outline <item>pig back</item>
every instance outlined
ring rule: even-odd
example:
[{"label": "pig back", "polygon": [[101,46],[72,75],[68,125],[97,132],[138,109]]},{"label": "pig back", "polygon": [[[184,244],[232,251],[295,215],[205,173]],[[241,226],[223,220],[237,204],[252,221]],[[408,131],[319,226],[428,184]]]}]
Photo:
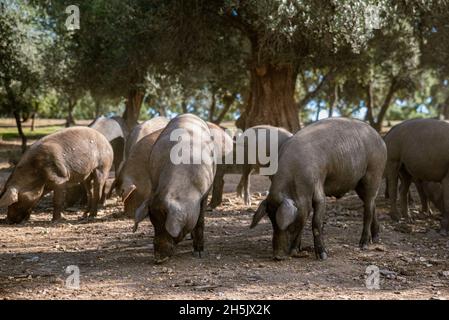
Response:
[{"label": "pig back", "polygon": [[65,168],[69,174],[74,179],[88,175],[96,168],[105,168],[109,170],[112,164],[113,158],[113,153],[111,145],[103,134],[93,129],[86,127],[71,127],[47,136],[42,139],[32,146],[29,159],[36,162],[36,166],[42,166],[55,165],[60,168]]},{"label": "pig back", "polygon": [[125,158],[128,158],[130,154],[132,149],[136,144],[139,141],[144,137],[148,135],[165,127],[169,121],[166,117],[155,117],[140,124],[134,127],[126,140],[125,149]]},{"label": "pig back", "polygon": [[395,126],[388,132],[384,138],[388,152],[388,162],[395,162],[403,164],[408,172],[415,178],[426,181],[433,181],[438,182],[442,180],[449,170],[449,140],[449,123],[441,120],[431,119],[414,119],[405,121]]},{"label": "pig back", "polygon": [[386,147],[380,135],[366,123],[358,120],[343,118],[330,118],[315,123],[306,127],[298,132],[281,147],[278,172],[273,181],[278,180],[288,180],[292,173],[297,180],[312,186],[318,183],[322,184],[326,195],[338,197],[350,190],[354,189],[360,180],[369,171],[373,174],[382,176],[386,160]]},{"label": "pig back", "polygon": [[[214,146],[208,125],[202,119],[190,114],[183,114],[171,120],[163,130],[159,136],[152,149],[150,156],[149,166],[153,188],[160,192],[174,194],[181,196],[186,194],[190,191],[205,194],[209,190],[214,178],[216,167],[214,159]],[[189,152],[188,163],[175,163],[172,157],[181,154],[176,152],[180,150],[180,145],[176,137],[177,132],[182,132],[187,133],[194,143],[188,148],[184,150]],[[193,155],[198,152],[202,152],[202,161],[198,164],[193,163]],[[201,138],[201,142],[197,140]]]}]

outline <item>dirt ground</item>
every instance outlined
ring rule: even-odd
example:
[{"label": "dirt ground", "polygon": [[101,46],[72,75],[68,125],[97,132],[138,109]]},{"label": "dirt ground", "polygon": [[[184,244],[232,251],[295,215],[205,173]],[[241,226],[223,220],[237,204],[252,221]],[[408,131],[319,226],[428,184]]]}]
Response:
[{"label": "dirt ground", "polygon": [[[77,220],[82,216],[82,208],[68,208],[65,213],[66,222],[51,224],[51,201],[48,197],[42,200],[29,221],[18,225],[0,224],[0,299],[449,299],[449,238],[440,236],[437,232],[440,214],[429,217],[420,215],[418,203],[410,205],[416,221],[412,224],[392,222],[388,216],[388,206],[381,192],[376,203],[381,225],[381,242],[362,252],[357,246],[362,228],[362,203],[353,192],[338,200],[329,198],[325,226],[325,241],[330,254],[327,261],[319,261],[314,258],[310,221],[305,230],[303,242],[307,249],[302,258],[292,258],[278,263],[271,259],[271,224],[265,219],[255,229],[248,229],[252,216],[269,185],[268,178],[253,175],[251,188],[253,201],[249,209],[234,193],[240,176],[230,174],[226,179],[224,203],[215,210],[207,212],[205,232],[207,256],[201,259],[193,257],[191,239],[178,244],[175,256],[164,265],[155,265],[153,259],[153,230],[149,221],[142,223],[137,233],[132,233],[132,220],[119,217],[124,208],[118,198],[109,199],[95,221],[86,223]],[[380,269],[380,290],[366,289],[366,268],[373,265]],[[76,265],[80,271],[80,286],[79,290],[66,288],[66,267]],[[4,183],[10,171],[7,161],[0,158],[0,186]],[[0,142],[0,150],[19,147],[13,142]],[[5,210],[1,209],[0,218],[5,218]],[[418,196],[413,189],[413,198],[417,200]]]}]

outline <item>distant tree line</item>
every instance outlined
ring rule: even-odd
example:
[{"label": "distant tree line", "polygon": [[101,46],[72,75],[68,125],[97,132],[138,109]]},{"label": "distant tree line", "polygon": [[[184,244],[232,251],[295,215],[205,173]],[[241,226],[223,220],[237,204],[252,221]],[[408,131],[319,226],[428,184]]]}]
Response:
[{"label": "distant tree line", "polygon": [[157,115],[169,116],[188,111],[216,123],[235,119],[237,127],[244,128],[261,123],[284,127],[292,131],[299,129],[302,124],[329,116],[351,116],[365,119],[378,131],[387,120],[398,120],[416,117],[434,117],[449,118],[449,27],[449,2],[444,0],[438,1],[405,0],[401,1],[373,0],[305,1],[283,0],[162,0],[144,1],[101,0],[83,1],[78,5],[80,14],[80,29],[71,30],[66,26],[68,0],[0,0],[3,8],[0,13],[0,115],[14,117],[25,147],[26,139],[21,127],[22,122],[35,117],[65,118],[68,126],[80,119],[111,113],[122,115],[130,128],[139,120]]}]

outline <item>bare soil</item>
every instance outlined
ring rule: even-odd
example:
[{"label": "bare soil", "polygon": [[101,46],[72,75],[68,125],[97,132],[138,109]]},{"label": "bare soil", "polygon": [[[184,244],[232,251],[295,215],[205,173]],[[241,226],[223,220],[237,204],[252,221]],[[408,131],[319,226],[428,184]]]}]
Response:
[{"label": "bare soil", "polygon": [[[362,203],[353,192],[338,200],[329,198],[325,226],[325,239],[329,254],[328,261],[315,260],[310,223],[306,228],[303,239],[306,250],[301,258],[292,258],[278,263],[271,259],[271,223],[264,219],[259,226],[250,230],[249,225],[253,214],[269,185],[268,178],[252,175],[253,201],[249,209],[234,193],[240,176],[230,174],[226,179],[224,202],[218,209],[207,212],[205,233],[207,256],[200,259],[193,257],[191,239],[178,244],[175,256],[164,265],[155,265],[153,258],[153,230],[149,220],[142,223],[137,233],[132,233],[133,222],[121,216],[124,208],[118,198],[110,199],[93,222],[79,222],[83,208],[68,208],[65,213],[66,222],[51,223],[51,199],[47,197],[41,201],[30,221],[17,225],[0,224],[0,298],[5,299],[449,299],[449,238],[440,236],[437,232],[440,216],[436,212],[431,218],[420,214],[418,203],[411,204],[411,209],[416,220],[413,224],[392,222],[388,215],[388,205],[381,191],[377,201],[377,209],[381,224],[381,242],[363,251],[357,247],[362,227]],[[375,264],[380,270],[380,290],[366,289],[366,268]],[[67,288],[65,271],[68,265],[77,265],[80,271],[80,286],[78,290]],[[1,159],[0,186],[4,183],[10,171],[7,159]],[[1,209],[0,218],[5,218],[5,210]],[[418,197],[414,189],[412,195],[416,202]]]}]

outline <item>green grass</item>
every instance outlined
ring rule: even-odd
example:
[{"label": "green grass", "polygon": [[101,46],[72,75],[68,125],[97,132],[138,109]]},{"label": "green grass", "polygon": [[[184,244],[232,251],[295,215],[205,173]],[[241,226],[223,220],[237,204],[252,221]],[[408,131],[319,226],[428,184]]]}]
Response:
[{"label": "green grass", "polygon": [[[44,127],[36,127],[34,131],[30,131],[30,128],[23,128],[23,130],[28,139],[39,139],[45,136],[63,128],[62,126],[46,126]],[[20,139],[18,132],[16,127],[0,127],[0,137],[4,140],[11,140]]]}]

